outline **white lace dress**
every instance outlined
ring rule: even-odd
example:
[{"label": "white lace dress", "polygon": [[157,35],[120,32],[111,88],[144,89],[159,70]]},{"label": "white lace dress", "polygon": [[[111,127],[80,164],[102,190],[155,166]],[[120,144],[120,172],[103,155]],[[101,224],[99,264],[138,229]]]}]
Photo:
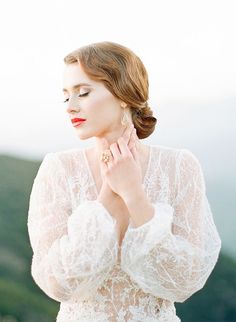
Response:
[{"label": "white lace dress", "polygon": [[217,261],[221,247],[221,240],[217,231],[206,195],[204,177],[200,163],[193,153],[186,149],[179,149],[158,145],[150,145],[149,161],[143,184],[147,195],[155,207],[155,213],[151,220],[136,228],[129,225],[120,248],[116,227],[116,220],[97,199],[98,192],[83,149],[73,149],[46,154],[35,178],[31,192],[28,217],[28,228],[33,254],[31,271],[36,284],[51,298],[61,302],[57,322],[157,322],[170,322],[181,321],[176,315],[174,302],[183,302],[194,293],[202,288],[212,271]]}]

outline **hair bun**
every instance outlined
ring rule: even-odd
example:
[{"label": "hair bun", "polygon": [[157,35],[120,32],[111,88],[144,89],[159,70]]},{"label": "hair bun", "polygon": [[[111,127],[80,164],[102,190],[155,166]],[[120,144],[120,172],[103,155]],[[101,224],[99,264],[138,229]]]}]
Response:
[{"label": "hair bun", "polygon": [[130,109],[132,116],[133,122],[137,132],[137,136],[141,139],[148,137],[154,131],[157,120],[153,115],[152,111],[148,105],[148,92],[149,88],[148,75],[145,66],[139,57],[132,51],[128,48],[119,44],[112,42],[98,42],[77,49],[69,54],[64,58],[64,62],[67,64],[75,63],[79,61],[82,66],[85,73],[92,79],[99,82],[102,82],[113,95],[120,100],[125,102]]}]

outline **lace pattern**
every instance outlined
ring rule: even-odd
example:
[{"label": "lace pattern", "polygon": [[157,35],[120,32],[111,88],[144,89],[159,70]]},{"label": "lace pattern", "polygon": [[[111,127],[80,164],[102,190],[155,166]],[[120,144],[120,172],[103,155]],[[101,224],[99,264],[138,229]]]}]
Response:
[{"label": "lace pattern", "polygon": [[43,160],[33,183],[30,199],[28,218],[28,230],[33,253],[31,272],[36,283],[48,296],[62,303],[57,318],[57,322],[82,321],[106,322],[169,321],[180,321],[175,312],[174,302],[183,302],[193,294],[202,288],[212,271],[217,261],[221,246],[221,241],[213,220],[211,209],[207,198],[203,172],[199,162],[192,152],[186,149],[178,149],[162,146],[151,146],[149,164],[143,183],[146,193],[156,210],[153,218],[140,227],[134,228],[130,222],[120,248],[116,228],[116,221],[101,203],[97,201],[97,191],[82,149],[74,149],[47,154]]}]

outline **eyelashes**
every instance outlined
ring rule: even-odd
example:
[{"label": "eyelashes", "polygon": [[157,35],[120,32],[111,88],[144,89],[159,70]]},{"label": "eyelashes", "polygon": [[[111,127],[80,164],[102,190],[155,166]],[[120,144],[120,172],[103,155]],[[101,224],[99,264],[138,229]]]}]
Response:
[{"label": "eyelashes", "polygon": [[[79,94],[78,97],[83,97],[88,96],[89,92],[85,92],[87,93]],[[68,98],[63,101],[65,103],[69,101],[69,98]]]}]

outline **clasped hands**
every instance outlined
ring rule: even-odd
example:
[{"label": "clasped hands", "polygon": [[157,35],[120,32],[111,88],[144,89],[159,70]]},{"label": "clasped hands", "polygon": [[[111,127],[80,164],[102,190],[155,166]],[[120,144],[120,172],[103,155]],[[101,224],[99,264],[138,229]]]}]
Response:
[{"label": "clasped hands", "polygon": [[138,138],[136,134],[136,130],[131,122],[126,128],[122,136],[118,138],[117,142],[114,143],[109,146],[108,141],[104,138],[102,138],[102,150],[110,149],[112,155],[110,158],[109,162],[106,163],[101,160],[100,161],[101,177],[102,175],[103,184],[108,185],[113,192],[118,195],[124,200],[130,196],[131,196],[135,189],[139,189],[142,188],[142,170],[136,144],[138,143]]}]

